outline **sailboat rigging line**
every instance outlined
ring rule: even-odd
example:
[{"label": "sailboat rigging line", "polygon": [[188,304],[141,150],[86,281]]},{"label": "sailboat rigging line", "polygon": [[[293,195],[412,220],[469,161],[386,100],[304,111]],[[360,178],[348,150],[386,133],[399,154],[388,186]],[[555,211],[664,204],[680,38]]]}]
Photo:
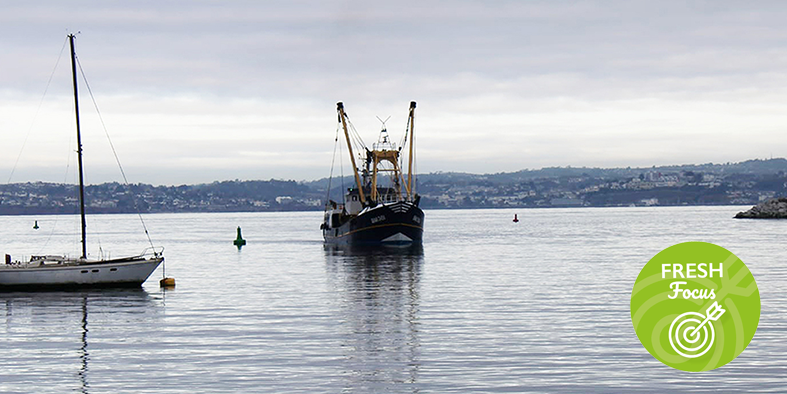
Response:
[{"label": "sailboat rigging line", "polygon": [[350,136],[353,140],[356,150],[360,155],[361,151],[362,153],[361,148],[365,151],[369,150],[368,149],[354,126],[351,121],[348,115],[345,112],[345,117],[348,127],[350,131]]},{"label": "sailboat rigging line", "polygon": [[[410,121],[408,117],[406,125],[404,129],[405,131],[400,141],[399,148],[401,152],[405,146],[406,146],[408,138]],[[404,159],[405,155],[404,153],[400,155],[399,156],[399,167],[400,169],[404,169]],[[404,174],[402,174],[402,178],[404,178]],[[402,151],[405,152],[407,151]]]},{"label": "sailboat rigging line", "polygon": [[[62,215],[52,215],[54,218],[54,223],[50,227],[50,231],[42,245],[39,245],[38,251],[35,255],[41,255],[43,250],[45,250],[48,244],[52,238],[57,228],[58,218]],[[67,167],[66,173],[64,177],[65,179],[63,183],[67,183],[68,173],[68,168],[70,168],[70,162],[71,152],[69,149],[67,163],[66,167]]]},{"label": "sailboat rigging line", "polygon": [[338,142],[339,138],[339,129],[338,124],[336,130],[335,143],[330,172],[328,183],[326,201],[326,206],[330,200],[330,193],[332,184],[332,180],[337,148],[339,144]]},{"label": "sailboat rigging line", "polygon": [[[77,57],[77,63],[84,82],[89,94],[104,132],[107,138],[108,142],[120,171],[126,188],[130,191],[131,187],[128,181],[124,170],[121,163],[102,116],[84,71]],[[131,199],[143,228],[145,234],[151,247],[155,247],[153,243],[136,200],[134,193],[131,193]]]},{"label": "sailboat rigging line", "polygon": [[[42,255],[48,244],[54,235],[58,225],[61,215],[52,215],[54,222],[50,227],[50,231],[45,240],[39,247],[35,255]],[[68,184],[69,182],[68,178],[70,171],[70,165],[73,151],[69,148],[73,145],[71,145],[73,136],[69,135],[69,140],[67,145],[69,149],[67,149],[66,160],[66,167],[63,179],[62,184]]]},{"label": "sailboat rigging line", "polygon": [[410,194],[414,197],[416,193],[417,179],[417,156],[416,152],[417,147],[415,137],[410,142],[412,149],[412,182]]},{"label": "sailboat rigging line", "polygon": [[32,121],[25,137],[21,148],[12,168],[7,183],[10,184],[18,164],[33,128],[50,86],[66,46],[67,38],[64,42],[54,67],[45,88],[36,110]]}]

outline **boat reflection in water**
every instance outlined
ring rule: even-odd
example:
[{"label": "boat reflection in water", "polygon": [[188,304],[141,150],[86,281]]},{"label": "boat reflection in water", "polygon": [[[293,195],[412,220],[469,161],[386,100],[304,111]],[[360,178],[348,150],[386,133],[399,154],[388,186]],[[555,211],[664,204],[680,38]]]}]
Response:
[{"label": "boat reflection in water", "polygon": [[[112,289],[52,292],[24,292],[0,293],[0,314],[5,315],[5,321],[0,330],[0,335],[17,346],[8,346],[0,358],[4,367],[0,375],[0,384],[22,385],[31,380],[31,371],[35,371],[35,387],[47,387],[56,392],[90,392],[90,364],[98,362],[98,371],[112,370],[122,366],[123,360],[129,356],[122,342],[133,342],[141,334],[137,332],[117,332],[118,327],[128,327],[128,321],[139,321],[137,327],[150,324],[152,315],[157,314],[159,303],[141,288]],[[90,352],[99,352],[99,360],[94,360]],[[20,347],[19,343],[30,345]],[[119,326],[115,321],[123,321]]]},{"label": "boat reflection in water", "polygon": [[343,340],[346,386],[356,392],[382,392],[394,389],[400,392],[404,386],[411,385],[416,392],[420,364],[419,315],[419,280],[424,257],[422,245],[416,244],[407,247],[389,248],[379,246],[372,248],[325,245],[326,267],[330,283],[339,297],[340,328]]}]

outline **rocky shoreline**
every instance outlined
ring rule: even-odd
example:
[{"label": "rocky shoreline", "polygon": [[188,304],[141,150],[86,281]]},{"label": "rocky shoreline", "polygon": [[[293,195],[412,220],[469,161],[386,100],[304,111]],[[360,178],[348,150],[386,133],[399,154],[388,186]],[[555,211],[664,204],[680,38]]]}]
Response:
[{"label": "rocky shoreline", "polygon": [[761,203],[746,211],[737,213],[734,218],[766,219],[787,219],[787,198],[783,197],[775,198]]}]

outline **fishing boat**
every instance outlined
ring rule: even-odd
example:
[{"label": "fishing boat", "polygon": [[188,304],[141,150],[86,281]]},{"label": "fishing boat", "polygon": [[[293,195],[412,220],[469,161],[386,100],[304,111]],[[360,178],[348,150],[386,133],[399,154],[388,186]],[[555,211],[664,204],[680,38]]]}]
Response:
[{"label": "fishing boat", "polygon": [[[350,157],[355,185],[346,190],[341,203],[328,199],[325,207],[324,218],[321,228],[325,242],[331,244],[362,245],[399,245],[418,244],[422,242],[423,233],[424,213],[419,207],[420,196],[416,194],[413,169],[414,157],[415,101],[410,103],[407,127],[402,142],[399,146],[391,141],[384,121],[377,142],[368,148],[352,126],[341,102],[337,103],[338,119],[344,134]],[[364,166],[360,170],[356,164],[350,132],[360,151]],[[408,165],[406,179],[402,170],[402,148],[408,145],[407,156]]]},{"label": "fishing boat", "polygon": [[24,261],[14,260],[10,254],[5,254],[5,264],[0,264],[0,291],[20,290],[25,291],[43,290],[55,288],[110,287],[140,287],[164,260],[162,247],[149,247],[138,255],[109,259],[96,259],[88,258],[86,236],[86,222],[82,150],[79,114],[79,101],[74,43],[75,36],[71,33],[68,37],[70,43],[73,86],[76,120],[77,151],[79,179],[79,197],[81,228],[81,256],[75,257],[64,255],[43,255],[31,256],[29,260]]}]

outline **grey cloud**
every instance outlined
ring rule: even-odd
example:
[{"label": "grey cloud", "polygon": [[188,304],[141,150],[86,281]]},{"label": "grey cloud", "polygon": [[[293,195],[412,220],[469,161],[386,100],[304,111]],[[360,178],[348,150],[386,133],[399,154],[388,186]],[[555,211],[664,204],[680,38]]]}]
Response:
[{"label": "grey cloud", "polygon": [[[338,1],[192,1],[100,2],[96,1],[13,3],[0,15],[0,31],[5,38],[0,79],[0,98],[36,105],[69,28],[82,31],[77,43],[80,57],[105,116],[140,117],[135,130],[119,125],[120,134],[159,137],[156,151],[169,156],[164,162],[177,163],[179,158],[216,156],[198,171],[216,177],[224,163],[237,163],[244,173],[276,178],[285,167],[295,179],[318,178],[326,171],[315,161],[301,167],[275,154],[283,151],[306,152],[317,158],[320,145],[330,154],[335,123],[334,102],[345,101],[353,120],[367,139],[373,139],[379,126],[374,116],[403,117],[409,100],[419,101],[420,170],[510,171],[551,165],[640,165],[747,159],[787,148],[778,144],[739,143],[742,133],[763,141],[773,136],[784,121],[787,43],[787,5],[781,2],[509,1],[408,1],[398,2]],[[710,147],[704,150],[675,149],[674,137]],[[50,94],[67,97],[68,81],[58,75]],[[238,162],[236,145],[260,151]],[[126,136],[131,147],[143,149],[144,144]],[[185,175],[173,167],[172,184]],[[462,153],[466,159],[459,160],[444,152]],[[193,137],[193,143],[176,141]]]}]

